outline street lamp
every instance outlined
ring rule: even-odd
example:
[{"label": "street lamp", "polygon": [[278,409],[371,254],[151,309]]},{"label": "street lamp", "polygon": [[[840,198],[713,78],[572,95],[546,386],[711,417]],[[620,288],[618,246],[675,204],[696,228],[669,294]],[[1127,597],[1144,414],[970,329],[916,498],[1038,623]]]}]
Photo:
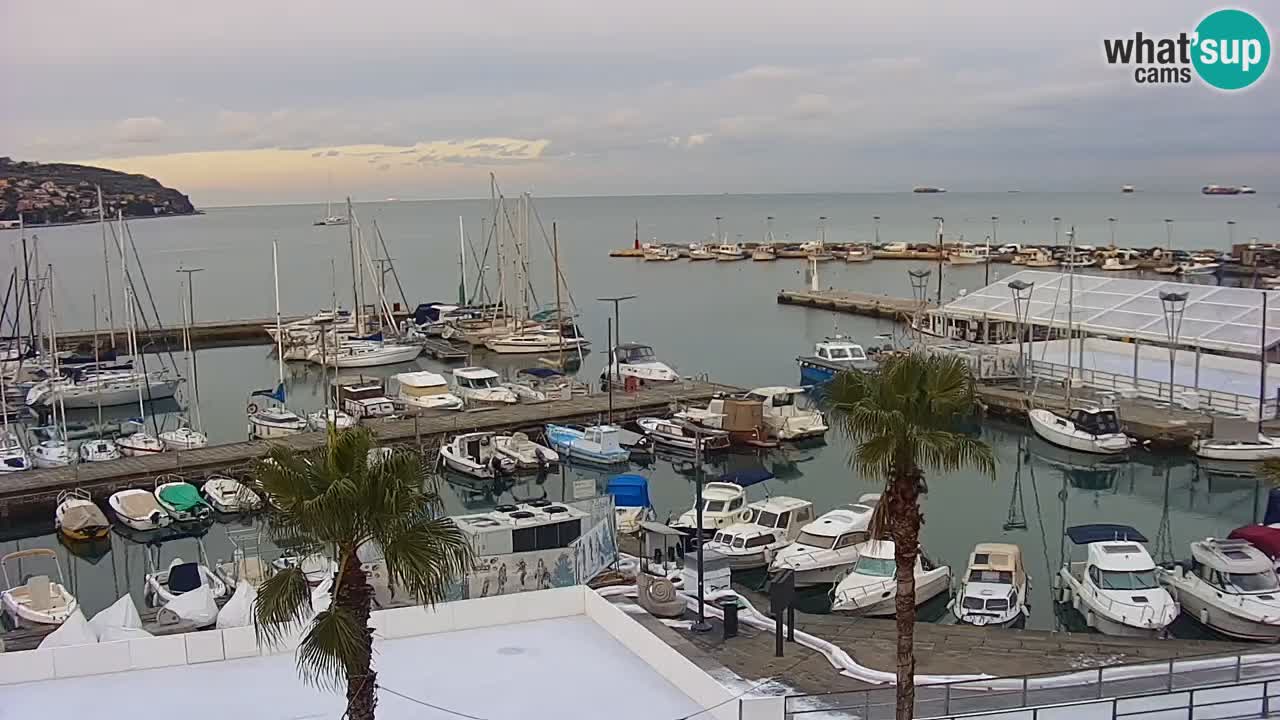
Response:
[{"label": "street lamp", "polygon": [[1173,395],[1176,349],[1188,294],[1187,292],[1181,292],[1159,291],[1159,297],[1163,307],[1166,332],[1169,344],[1169,380],[1170,384],[1169,395],[1170,407],[1174,401]]},{"label": "street lamp", "polygon": [[1170,254],[1170,261],[1172,262],[1173,221],[1173,219],[1167,218],[1164,221],[1166,228],[1167,244],[1167,248]]},{"label": "street lamp", "polygon": [[1026,355],[1024,351],[1024,334],[1022,328],[1028,321],[1031,295],[1035,283],[1016,279],[1006,283],[1012,293],[1014,303],[1016,331],[1018,335],[1019,355],[1019,371],[1020,385],[1025,385],[1026,365]]},{"label": "street lamp", "polygon": [[[596,298],[601,302],[608,302],[613,304],[614,314],[610,328],[610,336],[608,340],[608,350],[609,356],[605,371],[605,375],[608,379],[606,383],[609,395],[609,422],[612,423],[613,401],[613,387],[615,379],[621,379],[620,369],[617,360],[617,348],[621,345],[620,324],[620,304],[625,301],[635,299],[635,295],[604,297]],[[721,218],[717,216],[717,224]]]},{"label": "street lamp", "polygon": [[1117,218],[1108,216],[1107,221],[1109,225],[1110,237],[1110,247],[1115,249],[1116,243],[1116,226]]},{"label": "street lamp", "polygon": [[926,270],[913,269],[908,271],[912,288],[913,297],[916,302],[923,306],[926,301],[926,296],[929,278],[932,274],[932,270]]},{"label": "street lamp", "polygon": [[878,247],[880,244],[880,225],[881,217],[877,215],[873,216],[874,230],[874,244]]},{"label": "street lamp", "polygon": [[[704,500],[703,496],[704,474],[702,458],[703,442],[701,428],[691,423],[684,423],[685,428],[691,431],[694,437],[696,497],[695,501],[696,527],[694,536],[697,541],[696,555],[698,568],[697,581],[698,619],[691,627],[691,631],[701,633],[710,631],[713,627],[705,620],[705,574],[703,545],[705,540],[705,534],[703,522],[703,510]],[[708,419],[723,418],[724,414],[711,414]]]},{"label": "street lamp", "polygon": [[1056,248],[1060,242],[1059,236],[1060,230],[1061,217],[1055,216],[1051,218],[1053,224],[1055,241],[1054,244]]},{"label": "street lamp", "polygon": [[1232,220],[1228,220],[1226,221],[1228,236],[1228,247],[1232,249],[1232,253],[1234,254],[1235,235],[1235,229],[1236,221]]}]

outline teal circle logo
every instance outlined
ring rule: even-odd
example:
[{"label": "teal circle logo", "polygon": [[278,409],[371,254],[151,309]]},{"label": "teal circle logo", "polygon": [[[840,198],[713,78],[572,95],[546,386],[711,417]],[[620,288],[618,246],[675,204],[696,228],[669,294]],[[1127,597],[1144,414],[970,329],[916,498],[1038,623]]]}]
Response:
[{"label": "teal circle logo", "polygon": [[1262,76],[1268,65],[1270,54],[1270,42],[1266,29],[1260,21],[1248,12],[1234,9],[1217,10],[1205,17],[1196,28],[1196,37],[1192,60],[1195,68],[1201,79],[1212,87],[1223,90],[1238,90],[1250,86]]}]

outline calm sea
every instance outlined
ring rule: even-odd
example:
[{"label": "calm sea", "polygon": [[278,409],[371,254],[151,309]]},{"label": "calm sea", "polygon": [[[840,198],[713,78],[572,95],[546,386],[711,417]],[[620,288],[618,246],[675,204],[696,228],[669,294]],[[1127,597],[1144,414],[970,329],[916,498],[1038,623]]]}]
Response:
[{"label": "calm sea", "polygon": [[[730,240],[761,241],[770,215],[778,241],[815,239],[820,216],[827,217],[827,242],[872,241],[878,216],[881,241],[931,242],[939,216],[948,237],[983,243],[997,215],[996,242],[1053,243],[1055,217],[1061,217],[1059,239],[1074,225],[1078,243],[1108,245],[1113,216],[1117,244],[1132,247],[1164,246],[1169,218],[1175,247],[1228,249],[1228,219],[1237,241],[1275,242],[1280,198],[1272,195],[1118,194],[906,194],[553,198],[535,200],[533,280],[541,303],[553,302],[550,253],[537,226],[557,225],[561,262],[584,331],[596,344],[580,375],[589,380],[598,376],[609,308],[596,299],[607,295],[637,295],[621,309],[621,338],[648,343],[684,374],[708,373],[716,380],[748,387],[797,382],[796,357],[834,329],[875,345],[878,334],[896,332],[892,323],[775,305],[776,290],[803,286],[803,263],[651,263],[606,257],[609,249],[630,245],[638,221],[640,240],[685,243],[708,240],[718,215]],[[1131,522],[1148,535],[1159,560],[1187,554],[1187,542],[1253,521],[1266,497],[1255,480],[1209,476],[1185,459],[1142,456],[1132,463],[1104,465],[1061,455],[1012,426],[987,425],[981,430],[998,452],[995,479],[968,472],[929,477],[924,551],[960,573],[976,542],[1001,540],[1022,545],[1035,588],[1032,627],[1053,628],[1058,622],[1050,601],[1051,577],[1061,561],[1063,525],[1102,521]],[[178,267],[195,267],[196,320],[269,317],[273,312],[271,240],[279,240],[281,306],[285,314],[305,314],[328,305],[334,292],[349,307],[351,275],[346,227],[312,227],[326,207],[321,205],[213,208],[203,216],[130,222],[159,314],[168,323],[180,318]],[[376,220],[409,303],[455,298],[458,284],[458,217],[463,217],[472,244],[482,249],[481,218],[491,218],[489,200],[360,203],[354,207],[369,239]],[[778,477],[748,491],[752,497],[783,494],[811,499],[822,512],[877,488],[846,469],[848,444],[834,433],[825,447],[776,451],[762,457],[733,455],[707,470],[710,476],[738,467],[766,467]],[[243,439],[246,392],[274,385],[277,364],[268,346],[200,351],[198,359],[204,424],[215,443]],[[100,228],[93,226],[36,229],[41,263],[54,263],[58,281],[57,310],[61,329],[92,328],[92,294],[97,292],[101,327],[107,328]],[[114,549],[96,563],[64,554],[64,565],[87,611],[99,610],[127,589],[141,599],[144,550],[113,536]],[[879,261],[858,265],[824,264],[821,285],[908,298],[908,270],[933,263]],[[575,478],[607,478],[570,468],[565,474],[480,494],[445,485],[447,508],[455,513],[536,497],[560,498]],[[690,506],[693,482],[663,460],[646,470],[660,515]],[[305,410],[320,407],[318,367],[293,362],[286,368],[292,403]],[[11,528],[0,548],[57,546],[49,521],[38,517],[33,525]],[[983,285],[986,269],[964,267],[944,269],[944,297]],[[210,557],[230,556],[225,529],[217,525],[205,540]],[[195,557],[195,541],[166,543],[161,558]],[[514,371],[529,361],[478,357],[501,371]],[[395,278],[387,276],[389,300],[399,300]],[[113,260],[113,284],[119,309],[119,267]],[[993,264],[992,281],[1013,269]],[[404,371],[410,366],[377,369],[382,376]],[[118,408],[112,414],[128,417],[137,409]],[[440,369],[422,358],[413,366]],[[0,238],[13,242],[17,232],[2,232]]]}]

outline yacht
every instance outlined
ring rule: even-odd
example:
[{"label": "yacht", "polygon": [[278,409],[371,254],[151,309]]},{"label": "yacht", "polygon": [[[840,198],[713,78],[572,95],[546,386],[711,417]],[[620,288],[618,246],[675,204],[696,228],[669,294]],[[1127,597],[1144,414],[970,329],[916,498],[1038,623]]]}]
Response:
[{"label": "yacht", "polygon": [[[888,540],[862,542],[855,549],[859,557],[847,574],[842,577],[832,592],[831,612],[866,617],[894,616],[898,586],[896,578],[895,544]],[[917,607],[942,593],[949,592],[951,575],[949,566],[934,563],[922,551],[917,554],[914,571],[915,583],[915,599]]]},{"label": "yacht", "polygon": [[395,403],[387,396],[383,379],[375,377],[359,376],[335,379],[332,384],[335,407],[356,420],[383,418],[395,415]]},{"label": "yacht", "polygon": [[1143,544],[1148,540],[1135,529],[1126,525],[1092,524],[1068,528],[1066,534],[1074,544],[1087,546],[1087,559],[1082,562],[1069,561],[1060,569],[1055,584],[1059,602],[1069,603],[1084,616],[1087,625],[1103,634],[1133,637],[1158,637],[1178,615],[1178,604],[1157,580],[1155,564]]},{"label": "yacht", "polygon": [[335,215],[332,212],[332,204],[330,200],[327,205],[327,210],[326,217],[317,220],[312,224],[315,226],[343,226],[349,224],[349,218]]},{"label": "yacht", "polygon": [[316,349],[308,355],[308,359],[315,363],[339,368],[360,368],[409,363],[419,356],[422,349],[419,345],[389,343],[375,340],[349,340],[339,344],[336,350],[330,347],[325,354]]},{"label": "yacht", "polygon": [[484,346],[492,352],[503,354],[544,354],[562,351],[575,352],[588,347],[591,343],[586,339],[577,335],[567,336],[562,332],[551,329],[533,332],[525,332],[491,338],[485,341]]},{"label": "yacht", "polygon": [[450,470],[481,479],[491,479],[513,473],[517,467],[517,463],[514,459],[498,452],[493,432],[472,432],[458,435],[442,445],[439,452],[441,463]]},{"label": "yacht", "polygon": [[850,370],[868,371],[876,369],[877,363],[869,358],[864,348],[850,338],[840,335],[835,335],[815,343],[813,355],[797,357],[797,362],[800,368],[801,383],[805,385],[822,385],[828,382],[839,372]]},{"label": "yacht", "polygon": [[704,484],[702,495],[703,500],[702,525],[699,529],[696,506],[680,515],[671,527],[689,536],[697,535],[704,538],[712,538],[715,532],[734,524],[747,521],[752,514],[746,508],[745,490],[742,486],[732,483],[711,481]]},{"label": "yacht", "polygon": [[166,449],[162,441],[143,426],[141,422],[131,420],[128,424],[136,425],[137,430],[131,434],[120,437],[116,440],[116,444],[122,454],[129,457],[146,456],[162,452]]},{"label": "yacht", "polygon": [[691,243],[689,246],[689,252],[688,257],[690,261],[699,261],[712,260],[716,259],[716,253],[702,244],[698,243]]},{"label": "yacht", "polygon": [[640,383],[674,382],[680,378],[672,367],[658,360],[651,346],[638,343],[622,343],[612,349],[606,368],[602,371],[601,378],[602,386],[612,382],[626,383],[628,378],[634,378]]},{"label": "yacht", "polygon": [[517,471],[534,471],[543,473],[555,467],[559,462],[559,456],[553,449],[532,441],[524,432],[516,432],[509,435],[498,434],[493,437],[492,442],[497,454],[515,461]]},{"label": "yacht", "polygon": [[340,409],[332,408],[309,412],[306,419],[308,427],[312,430],[321,431],[327,430],[331,426],[338,431],[350,428],[356,425],[356,419]]},{"label": "yacht", "polygon": [[1131,446],[1131,440],[1122,430],[1116,409],[1107,408],[1084,408],[1071,411],[1069,419],[1045,409],[1034,409],[1029,412],[1029,420],[1037,435],[1052,444],[1072,450],[1102,454],[1119,454],[1128,451]]},{"label": "yacht", "polygon": [[491,369],[476,367],[464,367],[453,369],[454,392],[457,396],[470,403],[498,404],[515,404],[519,399],[513,391],[502,386],[499,375]]},{"label": "yacht", "polygon": [[678,420],[669,420],[652,417],[642,417],[636,420],[636,425],[658,445],[691,452],[699,451],[705,453],[727,450],[731,444],[728,433],[722,430],[710,429],[695,429]]},{"label": "yacht", "polygon": [[1215,631],[1234,638],[1275,643],[1280,640],[1280,581],[1270,558],[1245,540],[1210,539],[1191,542],[1191,560],[1156,569],[1157,579],[1171,594],[1186,615]]},{"label": "yacht", "polygon": [[446,379],[440,374],[428,371],[418,371],[396,374],[394,378],[398,384],[398,392],[396,399],[411,407],[438,410],[461,410],[463,406],[462,399],[450,393]]},{"label": "yacht", "polygon": [[520,402],[543,402],[555,399],[567,399],[574,395],[584,395],[589,393],[589,389],[584,383],[576,382],[557,369],[546,367],[529,367],[517,371],[515,380],[503,383],[503,387],[508,388],[516,394]]},{"label": "yacht", "polygon": [[127,405],[136,402],[140,393],[151,401],[173,398],[182,379],[166,370],[154,371],[147,373],[135,370],[128,366],[100,366],[66,369],[63,378],[47,379],[37,383],[27,391],[26,404],[32,406],[50,406],[60,401],[67,409],[90,409],[99,406]]},{"label": "yacht", "polygon": [[747,253],[741,245],[734,243],[725,243],[715,246],[714,253],[717,261],[733,261],[742,260],[747,257]]},{"label": "yacht", "polygon": [[968,566],[951,609],[959,623],[979,626],[1022,627],[1030,612],[1029,583],[1019,546],[1001,543],[978,543],[971,554]]},{"label": "yacht", "polygon": [[32,465],[25,449],[15,433],[9,430],[6,423],[6,428],[0,431],[0,473],[9,473],[30,470]]},{"label": "yacht", "polygon": [[301,433],[308,429],[308,424],[306,420],[292,411],[282,406],[278,407],[269,406],[260,408],[255,404],[249,404],[251,411],[248,417],[248,434],[251,439],[271,439],[293,435]]},{"label": "yacht", "polygon": [[763,419],[763,404],[761,399],[744,394],[727,396],[716,393],[705,408],[691,406],[675,414],[673,418],[717,431],[726,431],[731,444],[759,448],[777,447],[779,442],[771,438]]},{"label": "yacht", "polygon": [[822,413],[816,409],[800,407],[797,401],[805,392],[804,388],[794,387],[773,386],[752,389],[747,396],[762,400],[763,418],[766,427],[773,436],[784,441],[792,441],[823,437],[829,428]]},{"label": "yacht", "polygon": [[806,587],[834,584],[858,559],[857,545],[868,540],[868,528],[879,497],[875,495],[864,495],[858,503],[828,511],[813,522],[802,526],[795,542],[775,552],[770,568],[771,572],[789,570],[795,572],[795,587]]},{"label": "yacht", "polygon": [[206,447],[208,443],[208,438],[205,434],[195,430],[185,423],[173,430],[160,433],[159,438],[166,450],[191,450]]},{"label": "yacht", "polygon": [[648,494],[648,482],[646,477],[636,474],[620,474],[609,479],[605,493],[612,496],[614,501],[616,532],[621,535],[636,534],[640,529],[640,523],[655,521],[656,515]]},{"label": "yacht", "polygon": [[621,429],[612,425],[587,426],[581,429],[558,425],[548,424],[545,428],[547,442],[563,457],[598,465],[612,466],[627,463],[631,456],[631,452],[621,446]]},{"label": "yacht", "polygon": [[1280,438],[1275,438],[1259,433],[1256,421],[1233,418],[1215,418],[1212,427],[1212,437],[1196,439],[1192,444],[1193,451],[1199,458],[1218,461],[1259,462],[1271,458],[1280,458]]},{"label": "yacht", "polygon": [[748,504],[749,516],[746,522],[730,525],[716,532],[706,549],[716,551],[725,557],[733,570],[745,570],[767,567],[772,560],[775,552],[794,541],[799,535],[802,527],[812,522],[814,515],[813,502],[786,496],[775,496]]}]

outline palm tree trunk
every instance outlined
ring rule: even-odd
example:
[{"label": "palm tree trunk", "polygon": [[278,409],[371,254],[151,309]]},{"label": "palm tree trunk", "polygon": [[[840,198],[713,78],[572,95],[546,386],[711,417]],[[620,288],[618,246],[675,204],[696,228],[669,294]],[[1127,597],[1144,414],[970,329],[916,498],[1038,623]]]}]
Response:
[{"label": "palm tree trunk", "polygon": [[376,673],[371,667],[373,632],[369,625],[373,593],[367,582],[366,575],[354,550],[346,554],[346,561],[342,568],[338,592],[332,602],[346,610],[364,628],[363,641],[360,655],[347,665],[348,720],[374,720],[377,698]]},{"label": "palm tree trunk", "polygon": [[914,572],[919,550],[919,531],[922,520],[918,502],[920,476],[918,470],[898,474],[889,486],[889,530],[895,545],[896,583],[895,614],[897,629],[896,668],[896,720],[913,720],[915,691],[914,685],[915,663],[913,642],[916,617],[915,584]]}]

